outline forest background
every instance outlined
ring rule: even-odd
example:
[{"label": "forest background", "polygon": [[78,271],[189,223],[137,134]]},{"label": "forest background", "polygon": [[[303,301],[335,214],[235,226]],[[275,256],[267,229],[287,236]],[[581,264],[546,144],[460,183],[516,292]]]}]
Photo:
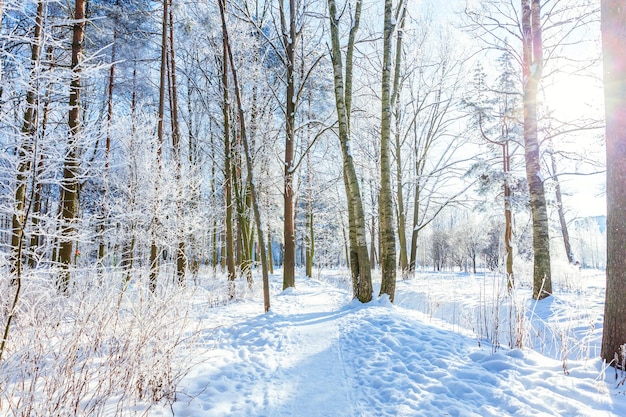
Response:
[{"label": "forest background", "polygon": [[[224,300],[236,298],[236,280],[253,285],[256,272],[261,271],[265,290],[273,267],[281,267],[284,288],[294,287],[297,268],[312,277],[316,268],[350,267],[354,296],[364,302],[372,299],[371,269],[380,270],[383,292],[393,301],[396,279],[410,279],[417,270],[494,271],[504,275],[513,289],[517,274],[531,275],[534,299],[551,295],[550,271],[572,264],[585,268],[606,268],[605,150],[599,1],[551,0],[540,8],[537,1],[430,2],[240,1],[191,2],[134,0],[19,1],[1,1],[0,164],[1,260],[9,277],[2,281],[6,310],[2,354],[19,305],[22,288],[32,276],[43,277],[57,293],[68,295],[77,286],[118,282],[124,292],[129,285],[144,285],[153,295],[173,281],[190,286],[206,272],[227,282]],[[265,292],[265,311],[270,309],[269,291]]]}]

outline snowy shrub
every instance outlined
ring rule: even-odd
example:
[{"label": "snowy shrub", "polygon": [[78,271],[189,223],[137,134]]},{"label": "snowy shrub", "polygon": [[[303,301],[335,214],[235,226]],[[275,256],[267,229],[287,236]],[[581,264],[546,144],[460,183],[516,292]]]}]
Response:
[{"label": "snowy shrub", "polygon": [[[133,410],[138,413],[150,408],[151,404],[176,401],[177,385],[197,360],[187,354],[187,348],[199,338],[197,318],[193,314],[194,289],[182,289],[175,285],[162,285],[155,295],[146,290],[147,286],[137,274],[126,288],[119,274],[112,273],[100,279],[89,269],[76,274],[70,293],[67,297],[58,294],[54,285],[55,275],[49,272],[35,272],[24,277],[22,292],[4,354],[0,379],[0,413],[18,416],[69,415],[127,415]],[[0,284],[6,288],[6,276]],[[6,308],[3,312],[3,325],[6,318]]]}]

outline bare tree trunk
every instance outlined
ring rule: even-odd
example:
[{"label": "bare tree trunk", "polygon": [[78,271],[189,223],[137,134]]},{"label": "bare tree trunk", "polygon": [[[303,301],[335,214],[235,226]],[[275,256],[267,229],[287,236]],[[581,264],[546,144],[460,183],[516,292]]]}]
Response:
[{"label": "bare tree trunk", "polygon": [[392,303],[394,299],[396,280],[396,244],[393,214],[393,199],[391,185],[391,174],[389,148],[391,140],[391,80],[392,36],[395,24],[392,19],[392,0],[385,0],[384,25],[382,82],[381,151],[380,161],[381,165],[381,189],[379,199],[379,209],[381,240],[381,285],[380,294],[387,294]]},{"label": "bare tree trunk", "polygon": [[155,180],[154,209],[151,230],[150,266],[149,287],[152,292],[156,291],[157,280],[159,273],[159,248],[157,238],[159,231],[158,211],[159,203],[158,199],[160,183],[162,172],[162,154],[164,138],[165,97],[166,93],[167,83],[168,39],[169,0],[163,0],[163,7],[161,41],[161,56],[160,69],[159,92],[158,118],[157,131],[157,174]]},{"label": "bare tree trunk", "polygon": [[[43,241],[43,234],[39,228],[40,216],[42,212],[42,197],[44,193],[44,184],[36,179],[42,175],[45,165],[45,154],[42,152],[39,157],[39,160],[35,175],[33,202],[31,221],[33,231],[30,240],[30,249],[28,255],[28,261],[29,267],[33,268],[36,266],[38,257],[40,255],[39,250]],[[46,87],[45,99],[41,124],[41,130],[40,139],[45,140],[47,130],[50,111],[50,99],[52,91],[52,85],[49,81]],[[51,69],[53,66],[53,50],[52,46],[48,46],[46,54],[46,58],[49,63]]]},{"label": "bare tree trunk", "polygon": [[342,58],[339,37],[339,24],[336,4],[334,0],[328,0],[332,47],[331,55],[333,66],[335,100],[338,118],[339,134],[343,159],[343,171],[348,207],[349,231],[349,254],[348,259],[351,269],[354,297],[363,302],[369,302],[372,298],[372,288],[370,264],[366,238],[365,217],[358,180],[355,169],[350,148],[350,120],[352,96],[352,60],[356,34],[358,30],[362,5],[362,0],[357,0],[347,48],[345,70],[345,86],[344,81]]},{"label": "bare tree trunk", "polygon": [[176,74],[176,64],[174,38],[174,23],[172,7],[172,0],[170,2],[168,13],[169,21],[169,42],[168,49],[169,75],[171,111],[172,144],[174,153],[175,175],[175,183],[177,188],[176,199],[176,214],[177,240],[178,240],[176,252],[176,273],[179,285],[184,285],[187,265],[184,217],[183,197],[185,193],[184,187],[182,181],[182,162],[180,152],[180,140],[181,136],[180,132],[178,110],[178,94]]},{"label": "bare tree trunk", "polygon": [[225,16],[225,0],[220,0],[219,3],[224,37],[229,59],[231,66],[231,70],[237,103],[239,118],[241,138],[244,148],[250,192],[255,219],[259,243],[262,271],[264,302],[264,311],[268,312],[270,308],[269,279],[267,264],[267,259],[262,224],[254,180],[253,171],[252,158],[246,134],[245,116],[243,108],[237,74],[234,65],[234,61],[228,38]]},{"label": "bare tree trunk", "polygon": [[85,25],[85,16],[86,4],[85,0],[75,0],[74,18],[71,57],[71,74],[68,123],[69,129],[68,146],[63,173],[61,192],[61,215],[60,246],[58,254],[62,270],[58,278],[57,285],[61,292],[67,293],[69,289],[70,277],[69,267],[72,261],[74,237],[74,222],[78,215],[79,197],[78,171],[79,167],[78,143],[78,137],[80,130],[81,113],[80,109],[81,75],[82,71],[81,66]]},{"label": "bare tree trunk", "polygon": [[[12,217],[11,262],[11,273],[16,274],[18,267],[23,262],[19,257],[22,252],[21,244],[24,240],[22,236],[25,224],[26,193],[28,180],[32,166],[35,139],[37,128],[37,78],[39,71],[42,31],[44,12],[44,1],[40,0],[38,4],[31,50],[31,66],[28,89],[26,96],[26,105],[21,132],[21,142],[17,154],[19,159],[17,176],[16,180],[17,186],[15,193],[15,210]],[[2,15],[0,9],[0,20]]]},{"label": "bare tree trunk", "polygon": [[274,261],[273,257],[272,242],[271,229],[268,224],[268,233],[267,231],[268,236],[267,240],[268,256],[268,270],[270,274],[274,274],[273,267]]},{"label": "bare tree trunk", "polygon": [[571,265],[575,263],[575,258],[570,241],[568,228],[564,212],[560,182],[557,175],[557,168],[556,159],[554,155],[554,152],[550,151],[550,155],[552,174],[553,179],[555,183],[555,194],[558,216],[565,250],[568,261]]},{"label": "bare tree trunk", "polygon": [[[129,205],[129,210],[132,214],[135,210],[135,194],[138,188],[137,179],[137,169],[135,143],[136,131],[136,121],[137,87],[136,83],[137,77],[137,71],[136,69],[137,61],[134,61],[133,66],[131,104],[131,128],[129,142],[129,157],[130,161],[129,166],[129,178],[128,182],[130,202]],[[130,220],[130,240],[123,245],[121,265],[126,281],[130,281],[134,260],[134,252],[136,243],[135,232],[135,220]]]},{"label": "bare tree trunk", "polygon": [[375,267],[377,263],[376,240],[377,233],[376,232],[376,216],[372,215],[370,225],[370,263],[372,268],[376,268]]},{"label": "bare tree trunk", "polygon": [[623,253],[626,246],[626,191],[623,183],[626,176],[626,11],[623,0],[601,0],[601,19],[604,74],[605,113],[606,117],[607,191],[607,266],[606,270],[607,280],[601,355],[604,360],[616,367],[623,369],[626,362],[624,347],[626,340],[626,305],[623,298],[626,291],[626,258]]},{"label": "bare tree trunk", "polygon": [[295,129],[296,96],[295,91],[295,55],[297,39],[296,26],[296,0],[289,0],[289,26],[287,26],[282,0],[280,4],[281,24],[285,54],[287,88],[286,89],[286,108],[285,121],[286,125],[284,173],[284,254],[283,277],[283,289],[290,287],[295,287],[295,227],[294,204],[294,187]]},{"label": "bare tree trunk", "polygon": [[[420,198],[420,180],[419,175],[416,175],[415,182],[416,180],[415,190],[414,192],[413,217],[410,250],[409,272],[415,272],[417,265],[417,249],[419,230],[419,220]],[[416,168],[415,172],[419,173],[420,171],[418,162],[416,162]]]},{"label": "bare tree trunk", "polygon": [[[111,136],[111,129],[113,110],[113,98],[115,74],[115,65],[117,45],[116,43],[117,37],[117,29],[116,22],[114,22],[113,42],[111,52],[111,60],[109,74],[107,105],[107,122],[105,146],[105,169],[103,181],[103,190],[102,195],[99,231],[100,235],[100,240],[98,252],[98,263],[102,266],[104,260],[106,244],[105,238],[108,220],[107,205],[108,178],[109,174],[110,164]],[[116,6],[120,5],[118,0]]]},{"label": "bare tree trunk", "polygon": [[[312,188],[313,176],[312,172],[313,170],[310,158],[310,153],[307,151],[306,158],[305,198],[306,202],[305,216],[306,220],[305,243],[305,266],[306,276],[310,278],[313,276],[312,273],[315,250],[314,221],[313,223],[314,215],[313,192]],[[313,120],[312,107],[312,91],[309,89],[307,96],[308,114],[307,116],[309,120]],[[309,124],[307,127],[307,147],[311,146],[311,129]]]},{"label": "bare tree trunk", "polygon": [[508,133],[505,136],[506,139],[502,145],[503,151],[503,165],[505,177],[504,184],[504,203],[505,225],[505,232],[504,236],[506,255],[506,265],[507,287],[510,292],[514,287],[515,280],[514,279],[513,265],[512,230],[512,191],[509,184],[509,177],[511,172],[509,148]]},{"label": "bare tree trunk", "polygon": [[395,66],[393,80],[393,86],[391,100],[391,105],[394,106],[394,114],[396,127],[395,136],[396,182],[397,218],[399,249],[399,263],[402,273],[403,279],[407,276],[409,269],[408,263],[406,233],[406,220],[404,204],[403,184],[402,177],[402,145],[400,127],[401,110],[400,109],[400,93],[401,63],[404,28],[406,19],[406,1],[401,1],[399,7],[399,28],[397,32],[397,39],[395,51]]},{"label": "bare tree trunk", "polygon": [[550,296],[552,292],[548,217],[541,166],[540,154],[537,129],[537,91],[543,68],[543,57],[540,12],[540,0],[522,0],[523,60],[523,97],[524,119],[524,142],[526,169],[530,198],[533,228],[534,270],[533,275],[533,298],[537,300]]},{"label": "bare tree trunk", "polygon": [[[232,184],[233,179],[231,163],[231,157],[232,149],[230,135],[230,109],[228,65],[228,52],[229,54],[228,35],[224,17],[223,19],[222,28],[223,53],[222,62],[223,111],[224,125],[224,149],[225,155],[224,159],[225,193],[226,212],[225,237],[226,250],[225,259],[229,284],[229,297],[232,299],[235,295],[235,283],[236,275],[234,245],[233,217]],[[225,7],[224,0],[218,0],[221,13]]]}]

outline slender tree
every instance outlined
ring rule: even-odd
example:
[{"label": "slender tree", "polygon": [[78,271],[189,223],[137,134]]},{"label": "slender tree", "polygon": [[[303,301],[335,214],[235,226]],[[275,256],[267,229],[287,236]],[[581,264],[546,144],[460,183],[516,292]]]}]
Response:
[{"label": "slender tree", "polygon": [[[224,176],[225,212],[225,259],[229,284],[229,297],[232,299],[235,295],[235,283],[236,275],[234,245],[232,185],[233,180],[231,163],[232,157],[232,148],[230,136],[230,113],[229,80],[229,58],[228,53],[229,49],[227,28],[225,22],[222,22],[222,71],[221,75],[222,87],[222,95],[223,101],[222,106],[223,118],[224,152]],[[218,0],[221,13],[225,7],[224,0]]]},{"label": "slender tree", "polygon": [[623,369],[626,358],[625,352],[626,338],[626,305],[623,298],[626,291],[626,258],[623,251],[626,246],[626,189],[623,182],[626,177],[626,7],[622,0],[601,0],[601,22],[604,69],[604,86],[606,125],[607,187],[607,281],[601,356],[608,363]]},{"label": "slender tree", "polygon": [[262,223],[253,172],[252,156],[246,133],[246,126],[244,110],[241,97],[241,91],[238,80],[237,72],[235,68],[234,60],[229,40],[225,16],[225,0],[218,0],[223,31],[224,40],[224,44],[226,48],[234,86],[241,138],[244,149],[251,199],[259,242],[259,247],[261,260],[264,302],[264,310],[267,314],[270,308],[269,279],[267,260]]},{"label": "slender tree", "polygon": [[156,291],[157,280],[159,272],[159,248],[157,239],[158,233],[158,203],[162,166],[162,153],[164,140],[165,104],[167,89],[167,71],[168,49],[169,0],[163,0],[163,11],[161,25],[161,46],[159,92],[157,132],[157,171],[155,181],[155,198],[151,229],[150,268],[149,287],[152,292]]},{"label": "slender tree", "polygon": [[563,202],[561,185],[557,171],[557,164],[554,149],[549,149],[548,151],[550,162],[549,169],[551,172],[551,176],[554,182],[555,202],[565,251],[569,264],[575,264],[575,258],[569,235],[568,225],[565,216],[565,210]]},{"label": "slender tree", "polygon": [[348,257],[351,271],[354,297],[363,302],[369,302],[372,298],[372,289],[371,272],[366,238],[365,217],[360,189],[350,146],[350,120],[352,100],[353,58],[357,31],[358,31],[362,6],[362,0],[357,0],[350,30],[345,62],[345,78],[339,34],[339,17],[335,0],[328,0],[331,37],[331,58],[333,67],[335,100],[338,122],[338,131],[343,160],[343,175],[348,207],[349,239]]},{"label": "slender tree", "polygon": [[176,58],[174,40],[174,22],[172,6],[172,0],[170,2],[168,9],[169,37],[168,48],[168,79],[171,108],[170,107],[171,117],[172,145],[173,148],[176,190],[176,212],[177,224],[176,273],[179,285],[184,285],[187,265],[185,234],[183,206],[183,198],[185,194],[184,186],[182,180],[181,134],[179,120],[178,90],[176,72]]},{"label": "slender tree", "polygon": [[395,28],[395,19],[392,19],[393,13],[392,8],[393,0],[385,0],[383,46],[382,93],[381,152],[380,156],[381,170],[381,187],[379,199],[379,208],[381,243],[381,257],[382,277],[380,294],[387,294],[392,302],[394,298],[396,279],[396,243],[393,210],[393,199],[391,183],[391,172],[390,155],[392,104],[391,98],[392,88],[391,83],[392,61],[392,38]]},{"label": "slender tree", "polygon": [[[112,41],[109,73],[107,91],[107,102],[105,152],[105,168],[103,182],[103,188],[101,202],[101,211],[100,215],[101,219],[99,234],[100,244],[99,242],[98,257],[99,262],[102,266],[105,257],[107,220],[108,213],[107,212],[108,187],[110,166],[111,142],[111,129],[113,114],[113,98],[115,78],[115,74],[117,47],[117,36],[118,32],[116,15],[114,18],[113,37]],[[119,0],[116,0],[115,8],[119,7]]]},{"label": "slender tree", "polygon": [[20,246],[23,241],[22,235],[24,229],[27,182],[31,171],[37,126],[37,77],[39,72],[44,11],[45,2],[40,0],[37,5],[37,11],[31,49],[31,65],[28,89],[26,95],[26,105],[21,132],[21,139],[18,154],[19,159],[18,163],[17,184],[15,195],[15,209],[12,220],[11,259],[11,271],[14,275],[21,266],[22,261],[18,255],[23,250]]},{"label": "slender tree", "polygon": [[[513,140],[513,133],[518,122],[514,115],[518,104],[516,86],[512,77],[513,73],[512,69],[511,58],[509,54],[503,54],[499,60],[502,72],[498,78],[498,82],[495,90],[497,94],[493,100],[486,96],[489,89],[485,80],[486,76],[481,65],[477,67],[474,79],[473,97],[465,102],[476,112],[478,127],[483,138],[487,143],[499,147],[501,151],[501,157],[503,178],[502,183],[504,199],[504,246],[506,254],[505,267],[508,289],[512,290],[514,286],[512,234],[513,229],[512,218],[512,201],[513,195],[511,185],[511,161],[510,144]],[[486,125],[486,121],[491,118],[497,119],[497,124],[490,129]],[[491,103],[495,99],[496,109],[491,109]],[[492,137],[488,134],[490,130],[494,132]]]},{"label": "slender tree", "polygon": [[295,129],[296,96],[295,77],[295,55],[299,34],[296,29],[296,0],[288,0],[289,5],[288,24],[282,0],[279,1],[280,9],[282,41],[285,54],[286,75],[285,118],[285,145],[284,178],[284,251],[283,280],[283,289],[295,286],[295,250],[296,246],[294,204],[294,196],[295,142],[296,138]]},{"label": "slender tree", "polygon": [[401,1],[399,5],[398,29],[396,37],[395,60],[395,65],[393,77],[393,86],[391,99],[391,103],[395,120],[394,145],[394,150],[396,166],[396,196],[397,212],[399,264],[403,277],[407,275],[409,270],[406,234],[406,218],[404,197],[402,175],[403,177],[403,165],[402,152],[403,136],[401,130],[401,115],[402,115],[400,98],[401,82],[401,72],[402,52],[407,10],[406,5],[406,1]]},{"label": "slender tree", "polygon": [[86,0],[75,0],[74,19],[72,33],[71,64],[70,68],[71,72],[68,126],[69,126],[68,145],[63,173],[61,192],[61,235],[59,253],[59,260],[62,269],[57,283],[59,288],[63,292],[67,292],[69,288],[70,277],[69,268],[72,261],[74,243],[73,236],[75,229],[74,222],[78,215],[79,197],[79,184],[78,180],[79,160],[78,143],[81,124],[81,85],[82,71],[81,67],[84,43]]}]

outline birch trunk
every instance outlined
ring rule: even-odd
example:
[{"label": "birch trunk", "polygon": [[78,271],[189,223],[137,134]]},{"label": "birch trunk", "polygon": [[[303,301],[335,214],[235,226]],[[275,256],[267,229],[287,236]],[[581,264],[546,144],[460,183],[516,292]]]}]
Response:
[{"label": "birch trunk", "polygon": [[362,0],[357,0],[355,7],[355,15],[350,33],[346,55],[345,74],[345,86],[344,82],[343,67],[339,36],[339,23],[336,4],[334,0],[328,0],[332,46],[331,57],[333,66],[335,99],[338,121],[339,136],[343,160],[343,169],[344,183],[348,205],[349,231],[349,261],[352,277],[354,297],[363,302],[369,302],[372,298],[372,288],[370,264],[366,238],[365,218],[359,185],[350,148],[350,116],[352,97],[352,60],[356,34],[358,29],[362,5]]},{"label": "birch trunk", "polygon": [[540,0],[522,0],[523,59],[523,99],[524,121],[524,144],[527,180],[529,189],[532,218],[534,260],[533,279],[533,298],[537,300],[548,297],[552,294],[548,217],[541,166],[540,154],[537,129],[537,97],[538,85],[542,75],[543,65],[542,37],[540,15]]},{"label": "birch trunk", "polygon": [[385,0],[383,53],[382,86],[381,147],[380,161],[381,165],[381,187],[379,199],[379,208],[381,243],[380,245],[382,274],[380,294],[387,294],[392,302],[394,301],[396,278],[396,265],[395,236],[393,212],[393,198],[391,186],[391,174],[389,148],[391,139],[391,82],[392,36],[395,26],[392,20],[392,0]]}]

